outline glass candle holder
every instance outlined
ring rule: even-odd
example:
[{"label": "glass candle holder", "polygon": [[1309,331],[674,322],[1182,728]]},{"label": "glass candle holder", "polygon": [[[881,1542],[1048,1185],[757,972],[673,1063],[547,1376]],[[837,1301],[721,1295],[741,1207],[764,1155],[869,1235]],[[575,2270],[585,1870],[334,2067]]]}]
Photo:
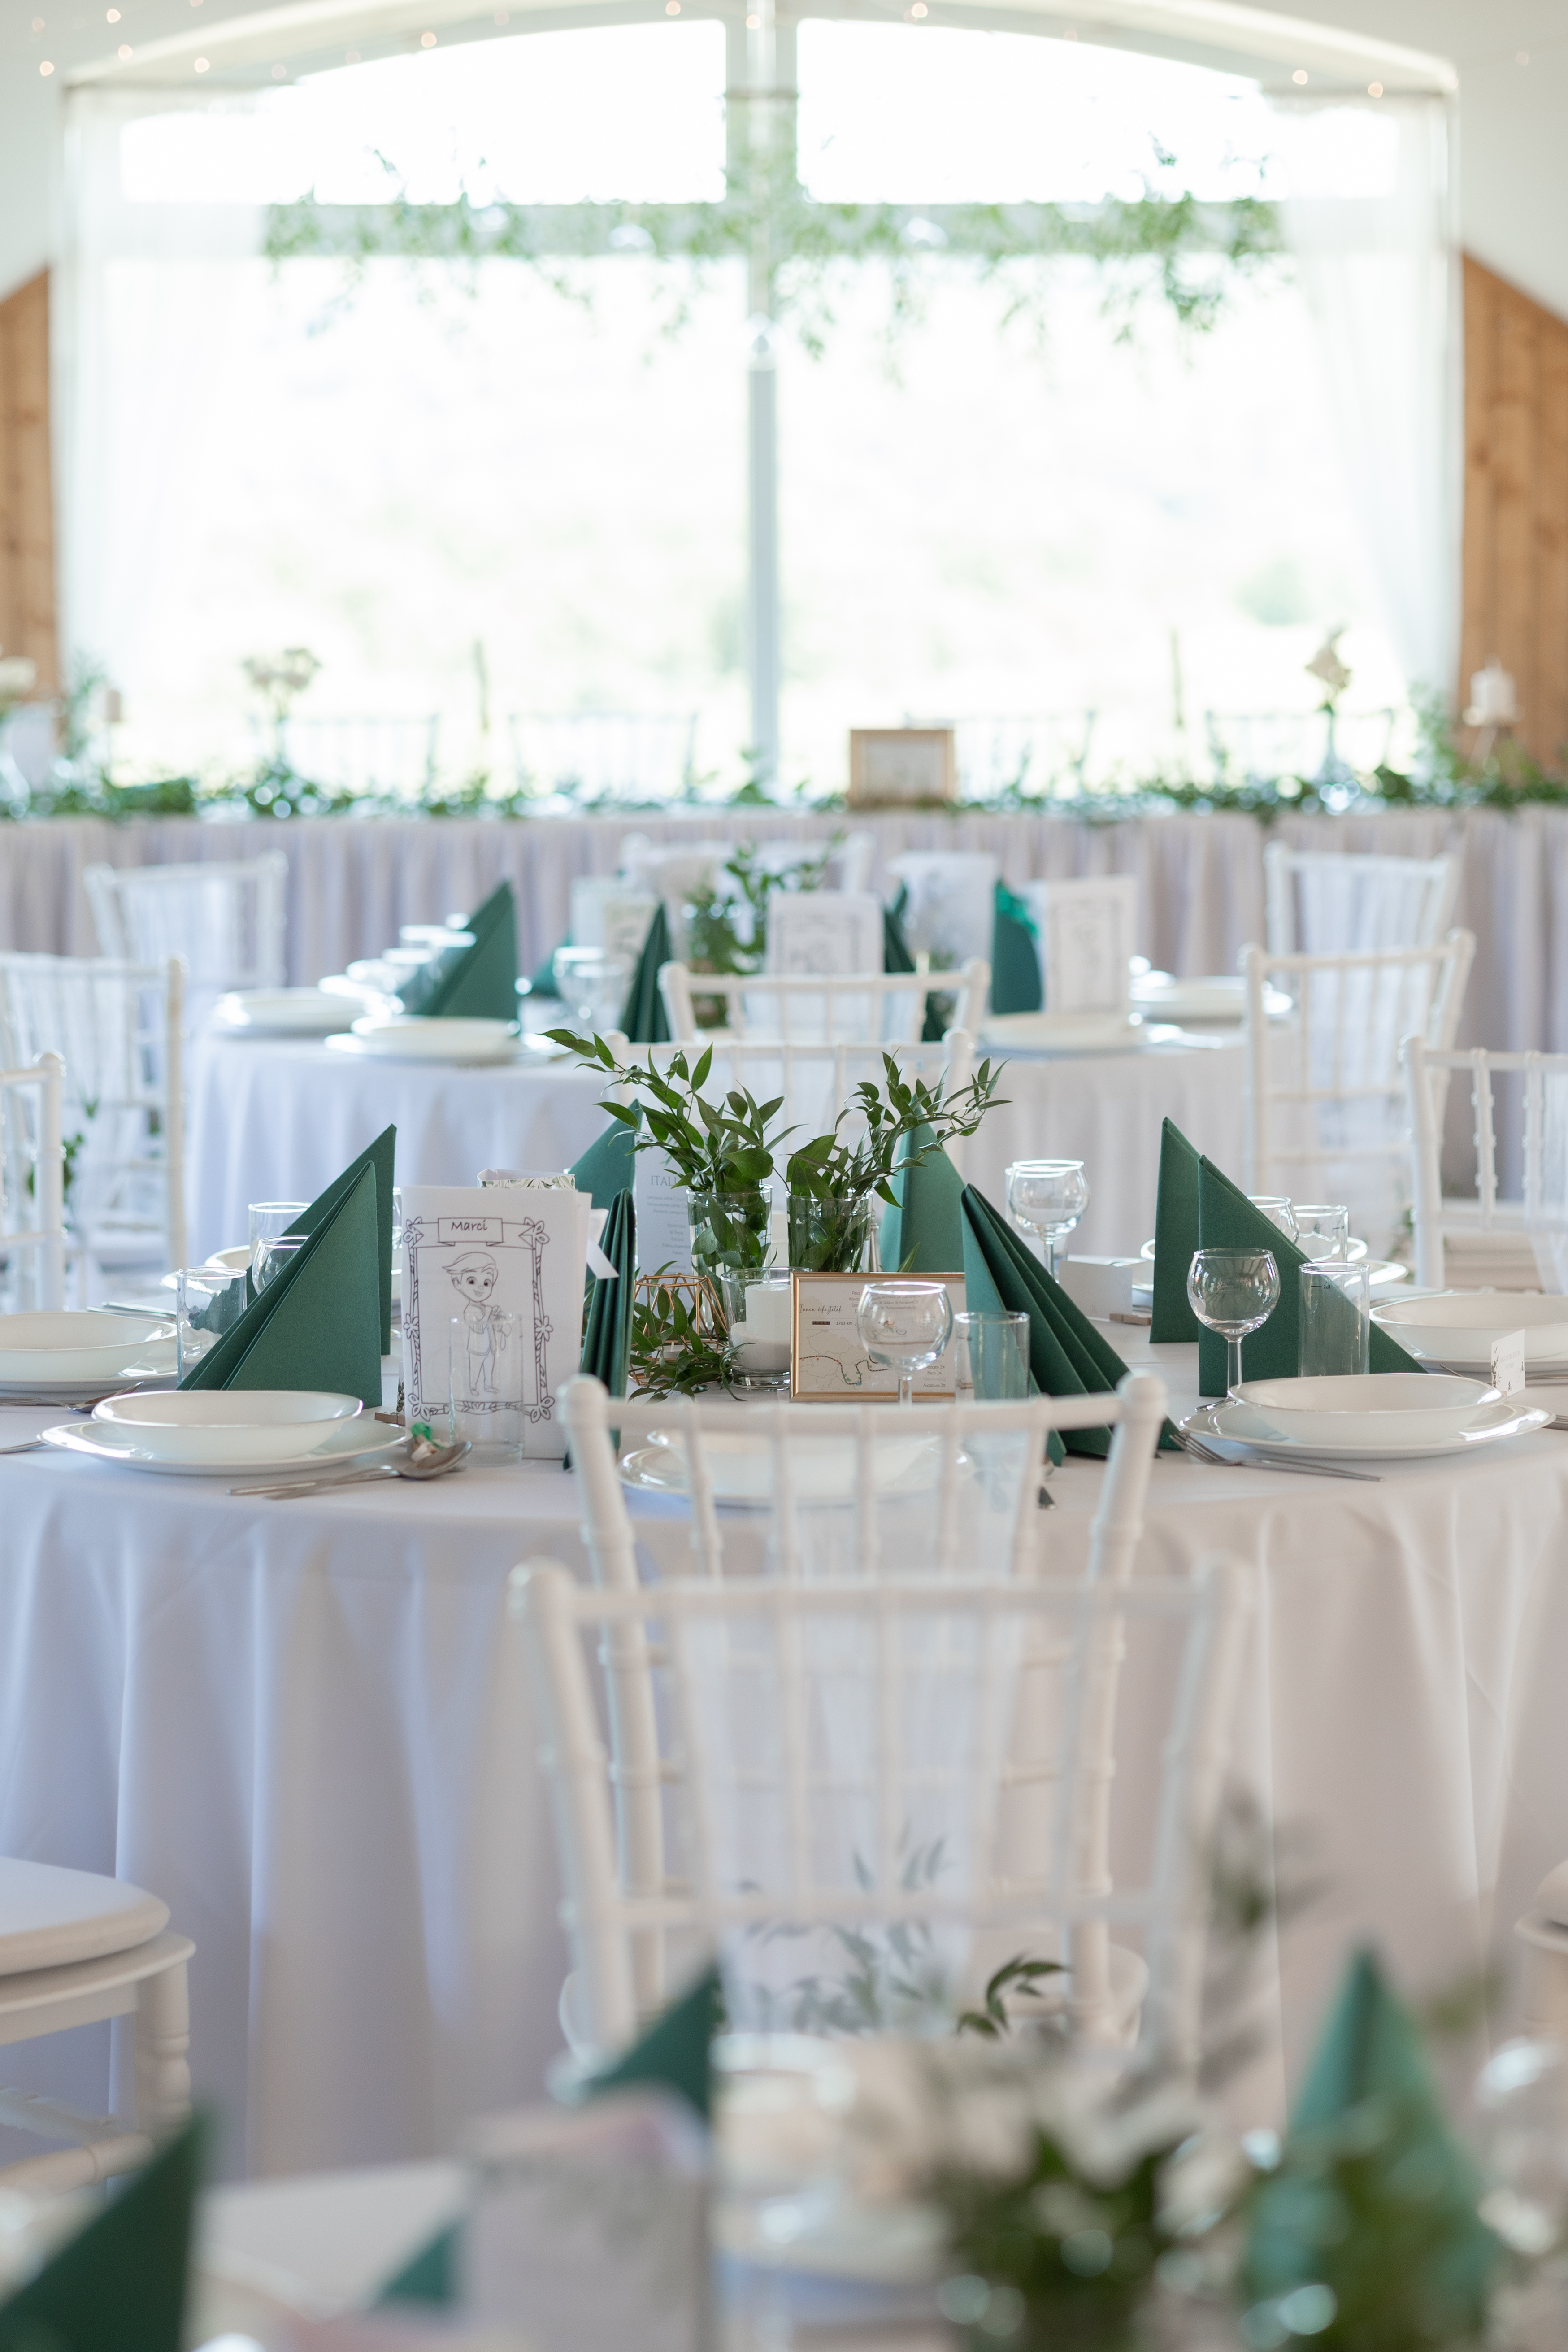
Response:
[{"label": "glass candle holder", "polygon": [[793,1336],[793,1276],[788,1268],[726,1267],[717,1276],[731,1344],[734,1351],[736,1385],[751,1390],[773,1391],[789,1389]]}]

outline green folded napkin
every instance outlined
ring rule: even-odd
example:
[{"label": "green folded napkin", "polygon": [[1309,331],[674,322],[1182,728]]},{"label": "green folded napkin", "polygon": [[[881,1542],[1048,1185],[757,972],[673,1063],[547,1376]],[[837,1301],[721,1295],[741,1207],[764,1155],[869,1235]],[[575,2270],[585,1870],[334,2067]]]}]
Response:
[{"label": "green folded napkin", "polygon": [[376,1182],[377,1238],[380,1270],[381,1352],[384,1355],[390,1352],[395,1142],[396,1126],[389,1126],[324,1191],[288,1230],[289,1236],[307,1236],[315,1232],[367,1166],[374,1169]]},{"label": "green folded napkin", "polygon": [[193,2213],[205,2127],[198,2117],[136,2174],[111,2190],[109,2204],[0,2307],[0,2352],[181,2352]]},{"label": "green folded napkin", "polygon": [[1192,1257],[1199,1245],[1199,1154],[1168,1117],[1163,1122],[1158,1181],[1151,1335],[1152,1343],[1200,1343],[1205,1334],[1188,1302],[1186,1282]]},{"label": "green folded napkin", "polygon": [[892,1181],[897,1203],[884,1207],[879,1228],[879,1252],[882,1266],[889,1273],[939,1274],[958,1272],[963,1264],[963,1181],[944,1150],[927,1150],[925,1158],[916,1156],[933,1140],[927,1127],[904,1139]]},{"label": "green folded napkin", "polygon": [[[1280,1300],[1265,1325],[1243,1341],[1243,1375],[1247,1380],[1296,1378],[1298,1374],[1300,1317],[1298,1272],[1309,1258],[1205,1157],[1198,1160],[1198,1246],[1268,1250],[1273,1254],[1279,1272]],[[1204,1330],[1199,1344],[1199,1390],[1204,1396],[1224,1396],[1226,1387],[1226,1346],[1221,1335]],[[1374,1323],[1370,1335],[1369,1368],[1374,1373],[1422,1371],[1425,1368]],[[1192,1254],[1179,1259],[1184,1285]]]},{"label": "green folded napkin", "polygon": [[[963,1186],[961,1199],[965,1305],[971,1312],[1026,1313],[1030,1319],[1030,1371],[1035,1389],[1056,1397],[1115,1391],[1129,1368],[987,1200],[971,1185]],[[1102,1458],[1110,1452],[1110,1429],[1102,1427],[1051,1435],[1051,1458],[1060,1461],[1062,1450]],[[1175,1443],[1168,1432],[1162,1435],[1162,1445]]]},{"label": "green folded napkin", "polygon": [[[913,973],[917,968],[915,957],[910,947],[903,925],[903,916],[908,901],[908,885],[901,885],[892,905],[884,906],[884,974]],[[921,1042],[941,1042],[945,1031],[936,1002],[928,993],[921,1028]]]},{"label": "green folded napkin", "polygon": [[459,2290],[458,2260],[461,2245],[461,2221],[454,2221],[439,2231],[416,2252],[383,2287],[374,2299],[374,2307],[408,2304],[449,2307],[458,2302]]},{"label": "green folded napkin", "polygon": [[180,1383],[184,1390],[297,1390],[358,1395],[373,1412],[381,1405],[381,1273],[377,1179],[374,1163],[363,1167],[282,1272],[274,1277]]},{"label": "green folded napkin", "polygon": [[594,2075],[587,2088],[590,2097],[640,2084],[660,2084],[684,2095],[705,2123],[710,2118],[711,2106],[710,2046],[723,2021],[721,1984],[717,1969],[710,1966],[684,1994],[676,1998],[620,2058]]},{"label": "green folded napkin", "polygon": [[1489,2295],[1503,2248],[1475,2210],[1482,2183],[1447,2124],[1415,2024],[1384,1978],[1372,1953],[1353,1957],[1292,2110],[1279,2168],[1260,2183],[1253,2197],[1242,2280],[1247,2303],[1265,2303],[1314,2285],[1328,2287],[1337,2307],[1327,2328],[1318,2320],[1311,2341],[1342,2352],[1376,2347],[1419,2352],[1481,2341]]},{"label": "green folded napkin", "polygon": [[496,1019],[510,1022],[518,1018],[518,960],[515,900],[510,881],[503,881],[464,922],[463,928],[473,934],[473,946],[455,951],[444,951],[398,990],[405,1012],[424,1017]]},{"label": "green folded napkin", "polygon": [[673,960],[667,913],[662,899],[658,905],[630,983],[620,1024],[629,1042],[637,1045],[670,1042],[670,1033],[658,976],[663,964]]},{"label": "green folded napkin", "polygon": [[992,952],[991,1010],[997,1014],[1040,1012],[1045,999],[1037,923],[1028,906],[1000,880],[995,885]]},{"label": "green folded napkin", "polygon": [[625,1397],[626,1391],[635,1289],[636,1223],[633,1192],[628,1189],[617,1194],[610,1209],[601,1244],[605,1255],[616,1268],[616,1280],[595,1276],[591,1285],[580,1365],[581,1371],[599,1379],[614,1397]]},{"label": "green folded napkin", "polygon": [[633,1130],[618,1122],[614,1122],[573,1165],[570,1171],[575,1178],[578,1190],[590,1192],[595,1209],[612,1210],[618,1194],[634,1189],[636,1156]]}]

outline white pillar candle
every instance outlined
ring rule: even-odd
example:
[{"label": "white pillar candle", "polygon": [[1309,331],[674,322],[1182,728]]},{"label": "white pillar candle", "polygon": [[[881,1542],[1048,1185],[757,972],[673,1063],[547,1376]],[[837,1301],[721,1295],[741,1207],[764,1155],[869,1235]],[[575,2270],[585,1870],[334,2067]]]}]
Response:
[{"label": "white pillar candle", "polygon": [[745,1286],[743,1316],[731,1329],[741,1370],[757,1375],[784,1371],[789,1367],[793,1308],[793,1286],[787,1277],[781,1281],[757,1281]]}]

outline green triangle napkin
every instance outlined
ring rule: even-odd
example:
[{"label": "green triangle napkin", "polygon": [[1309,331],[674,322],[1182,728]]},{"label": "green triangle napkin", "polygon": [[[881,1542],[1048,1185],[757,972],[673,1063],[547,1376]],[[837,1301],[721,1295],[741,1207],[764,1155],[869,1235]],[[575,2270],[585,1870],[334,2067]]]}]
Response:
[{"label": "green triangle napkin", "polygon": [[579,1190],[590,1192],[595,1209],[613,1209],[617,1194],[634,1190],[636,1153],[633,1130],[613,1120],[606,1129],[570,1168]]},{"label": "green triangle napkin", "polygon": [[710,2044],[722,2024],[722,1996],[718,1970],[710,1966],[685,1994],[676,1999],[622,2056],[593,2077],[587,2088],[590,2096],[643,2083],[661,2084],[684,2095],[705,2122],[710,2119],[711,2105]]},{"label": "green triangle napkin", "polygon": [[963,1183],[944,1149],[927,1150],[925,1157],[915,1157],[933,1141],[928,1127],[904,1139],[892,1181],[897,1203],[884,1207],[879,1230],[879,1255],[887,1271],[925,1274],[952,1273],[963,1265]]},{"label": "green triangle napkin", "polygon": [[181,2352],[192,2221],[205,2128],[198,2117],[111,2197],[108,2205],[0,2308],[0,2352]]},{"label": "green triangle napkin", "polygon": [[1353,1957],[1293,2109],[1279,2168],[1254,2193],[1243,2275],[1248,2300],[1281,2297],[1310,2284],[1327,2285],[1338,2305],[1325,2347],[1400,2347],[1410,2352],[1479,2342],[1483,2336],[1489,2291],[1503,2249],[1475,2210],[1482,2183],[1447,2126],[1415,2025],[1367,1951]]},{"label": "green triangle napkin", "polygon": [[[973,1312],[1026,1312],[1030,1318],[1030,1370],[1037,1391],[1058,1396],[1114,1391],[1129,1368],[984,1196],[966,1184],[962,1192],[963,1251],[966,1307]],[[1060,1460],[1060,1449],[1103,1458],[1110,1451],[1110,1428],[1073,1431],[1051,1441],[1052,1458]],[[1174,1443],[1166,1433],[1161,1444]]]},{"label": "green triangle napkin", "polygon": [[285,1270],[274,1278],[180,1384],[184,1390],[304,1390],[358,1395],[373,1412],[382,1404],[378,1183],[374,1165],[366,1165],[321,1222]]},{"label": "green triangle napkin", "polygon": [[670,1042],[670,1033],[658,976],[661,966],[673,959],[667,913],[661,900],[657,908],[633,975],[620,1024],[630,1044],[643,1045]]},{"label": "green triangle napkin", "polygon": [[[908,902],[908,886],[902,884],[892,904],[884,908],[884,971],[886,974],[913,973],[917,969],[915,957],[910,947],[903,926],[903,913]],[[921,1028],[921,1043],[941,1042],[944,1033],[940,1013],[933,1000],[928,993]]]},{"label": "green triangle napkin", "polygon": [[374,2299],[374,2307],[408,2304],[450,2307],[459,2300],[458,2260],[461,2244],[461,2223],[454,2222],[440,2230],[385,2284]]},{"label": "green triangle napkin", "polygon": [[616,1269],[616,1280],[595,1276],[591,1286],[580,1365],[581,1371],[599,1379],[614,1397],[626,1397],[632,1329],[636,1257],[636,1222],[633,1192],[628,1189],[617,1194],[610,1209],[601,1244],[605,1255]]},{"label": "green triangle napkin", "polygon": [[465,921],[464,928],[473,934],[474,945],[450,955],[444,954],[398,991],[406,1012],[425,1017],[497,1019],[510,1022],[518,1018],[518,961],[515,900],[510,881],[503,881]]},{"label": "green triangle napkin", "polygon": [[1186,1280],[1192,1258],[1199,1246],[1199,1154],[1168,1117],[1163,1123],[1158,1181],[1151,1339],[1153,1344],[1202,1342],[1203,1329],[1187,1301]]},{"label": "green triangle napkin", "polygon": [[992,954],[991,1010],[997,1014],[1039,1012],[1043,1004],[1043,984],[1037,924],[1027,904],[999,880],[995,885]]},{"label": "green triangle napkin", "polygon": [[395,1142],[396,1126],[388,1126],[325,1190],[288,1230],[290,1235],[308,1236],[315,1231],[368,1166],[373,1168],[376,1178],[377,1237],[380,1277],[381,1351],[384,1355],[390,1352]]},{"label": "green triangle napkin", "polygon": [[[1300,1318],[1298,1272],[1308,1257],[1206,1158],[1198,1158],[1198,1246],[1267,1249],[1274,1255],[1280,1276],[1280,1300],[1266,1323],[1243,1342],[1243,1375],[1247,1380],[1295,1378],[1298,1372]],[[1226,1347],[1220,1334],[1203,1331],[1199,1345],[1199,1392],[1207,1397],[1226,1394]],[[1371,1331],[1369,1366],[1373,1373],[1420,1371],[1425,1369],[1374,1323]],[[1184,1286],[1190,1256],[1181,1263]],[[1159,1263],[1159,1237],[1157,1233],[1156,1275]]]}]

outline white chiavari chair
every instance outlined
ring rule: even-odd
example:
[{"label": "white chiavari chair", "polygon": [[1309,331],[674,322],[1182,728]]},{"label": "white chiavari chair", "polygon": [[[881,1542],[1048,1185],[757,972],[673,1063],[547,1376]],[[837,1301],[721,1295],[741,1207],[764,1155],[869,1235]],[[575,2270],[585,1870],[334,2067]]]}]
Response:
[{"label": "white chiavari chair", "polygon": [[183,1028],[184,965],[176,957],[162,967],[24,953],[0,954],[0,1059],[19,1069],[49,1051],[63,1057],[62,1132],[69,1179],[67,1188],[68,1255],[79,1258],[84,1286],[90,1291],[107,1267],[153,1266],[160,1272],[184,1265],[185,1242]]},{"label": "white chiavari chair", "polygon": [[54,1312],[64,1307],[65,1229],[62,1111],[63,1061],[57,1053],[44,1053],[31,1069],[0,1070],[0,1292],[12,1312],[33,1307]]},{"label": "white chiavari chair", "polygon": [[230,991],[283,987],[285,979],[287,856],[279,852],[247,860],[137,867],[88,866],[83,876],[102,957],[150,967],[180,956],[186,968],[184,1013],[198,1027],[221,995]]},{"label": "white chiavari chair", "polygon": [[[535,1667],[565,1893],[563,1913],[595,2051],[612,2054],[633,2037],[700,1948],[721,1953],[731,2019],[740,2027],[813,2031],[939,2030],[976,1990],[994,1952],[1038,1951],[1041,1929],[1053,1925],[1073,1957],[1072,2023],[1086,2039],[1108,2040],[1079,2010],[1079,1952],[1089,1931],[1141,1930],[1148,1962],[1143,2042],[1180,2067],[1194,2064],[1203,1969],[1206,1876],[1234,1699],[1247,1586],[1241,1570],[1219,1564],[1194,1578],[1106,1583],[1011,1579],[685,1580],[627,1591],[582,1588],[558,1565],[531,1561],[512,1573]],[[1162,1624],[1179,1637],[1180,1663],[1171,1674],[1151,1866],[1110,1886],[1084,1864],[1090,1827],[1114,1755],[1089,1729],[1101,1659]],[[589,1651],[603,1664],[627,1635],[657,1653],[667,1696],[670,1874],[644,1885],[616,1834],[623,1768],[605,1748]],[[1061,1700],[1043,1732],[1037,1702],[1042,1669],[1057,1676]],[[1021,1837],[1009,1821],[1014,1801],[1043,1792]]]},{"label": "white chiavari chair", "polygon": [[[562,1392],[574,1471],[584,1507],[583,1537],[595,1580],[606,1591],[631,1591],[639,1581],[635,1536],[616,1454],[658,1434],[682,1450],[689,1495],[689,1574],[710,1583],[757,1573],[755,1527],[719,1514],[715,1497],[740,1445],[774,1501],[765,1532],[765,1569],[791,1582],[859,1577],[1037,1579],[1044,1563],[1038,1472],[1050,1433],[1110,1426],[1111,1444],[1090,1535],[1087,1574],[1094,1585],[1118,1589],[1130,1580],[1167,1398],[1157,1374],[1136,1372],[1111,1396],[1031,1399],[1015,1405],[958,1402],[915,1406],[891,1421],[883,1406],[749,1406],[742,1430],[728,1402],[611,1400],[601,1383],[580,1377]],[[649,1653],[637,1630],[610,1643],[605,1661],[622,1851],[639,1887],[663,1886],[666,1784]],[[1121,1657],[1110,1621],[1080,1664],[1083,1802],[1079,1867],[1099,1892],[1110,1891],[1110,1797]],[[1084,2032],[1110,2037],[1125,2031],[1139,2011],[1144,1979],[1137,1957],[1110,1947],[1104,1926],[1083,1924],[1071,1946],[1073,2016]],[[935,1474],[906,1496],[887,1474],[911,1448],[924,1453]],[[1021,1842],[1045,1833],[1025,1781],[1010,1828]],[[664,1975],[652,1947],[637,1962],[646,2000],[657,2008]],[[1027,1712],[1037,1731],[1048,1717],[1045,1702]],[[1009,1765],[1026,1777],[1031,1762],[1025,1749]],[[1025,1674],[1043,1671],[1045,1662],[1029,1658]],[[562,2017],[572,2036],[569,1990]]]},{"label": "white chiavari chair", "polygon": [[[283,722],[279,741],[284,761],[294,774],[330,792],[356,794],[376,792],[413,795],[433,784],[437,770],[440,713],[406,716],[334,714],[292,716]],[[263,748],[258,726],[258,749]]]},{"label": "white chiavari chair", "polygon": [[[1415,1281],[1426,1288],[1444,1288],[1447,1280],[1446,1248],[1457,1244],[1474,1258],[1479,1245],[1521,1239],[1521,1257],[1532,1248],[1542,1286],[1554,1292],[1568,1290],[1568,1055],[1474,1048],[1444,1053],[1414,1034],[1402,1045],[1410,1133]],[[1473,1193],[1445,1196],[1442,1179],[1443,1117],[1447,1085],[1462,1074],[1468,1076],[1476,1173]],[[1505,1198],[1499,1182],[1500,1144],[1507,1143],[1522,1175],[1519,1193]],[[1508,1082],[1510,1118],[1500,1099],[1498,1079]]]},{"label": "white chiavari chair", "polygon": [[1328,953],[1429,947],[1440,943],[1451,920],[1458,890],[1459,860],[1450,853],[1426,859],[1373,855],[1305,851],[1271,842],[1264,850],[1267,938],[1271,954]]},{"label": "white chiavari chair", "polygon": [[114,2018],[132,2018],[133,2116],[91,2116],[42,2095],[0,2088],[0,2123],[70,2145],[0,2169],[0,2188],[46,2195],[80,2188],[139,2168],[150,2158],[156,2141],[189,2119],[187,1964],[195,1948],[189,1939],[169,1930],[167,1905],[127,1882],[25,1860],[0,1858],[0,2044],[17,2044]]},{"label": "white chiavari chair", "polygon": [[[1405,1036],[1418,1034],[1441,1053],[1453,1044],[1475,947],[1474,934],[1458,929],[1434,947],[1324,955],[1279,955],[1255,944],[1245,948],[1247,1113],[1244,1181],[1247,1192],[1349,1204],[1353,1226],[1383,1255],[1392,1246],[1407,1203],[1409,1148],[1401,1046]],[[1289,997],[1293,1009],[1288,1021],[1268,1021],[1266,994],[1272,986]]]},{"label": "white chiavari chair", "polygon": [[[697,1021],[696,998],[721,1002],[727,1016],[720,1036],[863,1044],[915,1042],[920,1039],[929,989],[921,982],[931,978],[922,952],[914,973],[852,972],[738,975],[698,973],[679,961],[660,967],[659,982],[673,1040],[690,1044],[705,1034]],[[958,970],[941,973],[942,995],[956,1000],[949,1025],[976,1035],[983,1020],[990,977],[990,963],[973,959]]]}]

